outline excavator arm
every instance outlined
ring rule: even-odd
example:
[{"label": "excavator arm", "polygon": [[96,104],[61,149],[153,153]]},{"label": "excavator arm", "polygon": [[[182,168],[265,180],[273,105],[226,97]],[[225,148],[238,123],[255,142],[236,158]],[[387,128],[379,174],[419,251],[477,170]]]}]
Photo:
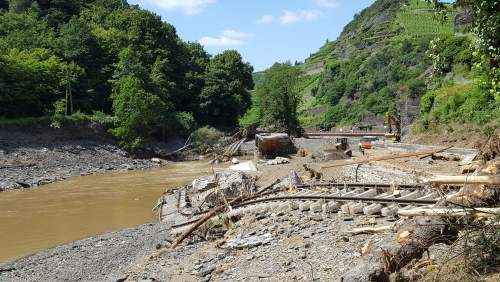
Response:
[{"label": "excavator arm", "polygon": [[391,134],[392,138],[392,140],[398,142],[400,141],[401,131],[401,124],[393,117],[387,112],[386,115],[389,127],[389,133],[392,133],[392,125],[394,125],[395,126],[397,131],[393,134]]}]

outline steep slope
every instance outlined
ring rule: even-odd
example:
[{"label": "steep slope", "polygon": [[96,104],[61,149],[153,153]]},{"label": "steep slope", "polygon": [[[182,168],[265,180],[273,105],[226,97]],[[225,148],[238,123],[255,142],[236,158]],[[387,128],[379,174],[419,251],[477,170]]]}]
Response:
[{"label": "steep slope", "polygon": [[[429,43],[436,35],[453,36],[453,22],[449,20],[442,25],[433,19],[434,11],[428,7],[425,1],[405,1],[377,0],[371,6],[356,14],[351,22],[345,26],[342,33],[337,40],[327,43],[305,60],[303,67],[307,75],[320,73],[317,85],[304,93],[314,96],[305,105],[301,119],[303,127],[326,128],[357,125],[364,128],[383,127],[385,112],[389,112],[402,120],[404,124],[412,124],[418,116],[420,99],[425,93],[428,87],[424,81],[430,74],[431,60],[427,54]],[[449,19],[454,18],[455,12],[450,5],[447,15]],[[328,105],[326,112],[313,111],[317,106],[325,109],[324,105]],[[461,49],[468,47],[462,44]]]}]

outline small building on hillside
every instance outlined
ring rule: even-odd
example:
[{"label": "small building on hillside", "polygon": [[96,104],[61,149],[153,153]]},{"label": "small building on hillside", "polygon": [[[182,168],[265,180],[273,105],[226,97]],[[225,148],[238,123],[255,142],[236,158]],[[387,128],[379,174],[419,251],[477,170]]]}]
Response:
[{"label": "small building on hillside", "polygon": [[280,155],[293,154],[297,152],[297,150],[294,145],[288,134],[284,133],[262,133],[255,135],[255,140],[257,149],[259,155],[265,158],[273,158]]}]

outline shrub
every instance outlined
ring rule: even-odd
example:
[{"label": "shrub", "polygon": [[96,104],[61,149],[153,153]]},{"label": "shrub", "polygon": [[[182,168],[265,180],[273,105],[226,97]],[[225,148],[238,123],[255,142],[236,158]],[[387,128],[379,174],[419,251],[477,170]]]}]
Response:
[{"label": "shrub", "polygon": [[191,146],[200,153],[205,151],[209,148],[213,146],[218,139],[223,136],[223,133],[216,129],[210,126],[207,126],[200,128],[194,132],[193,131],[192,137],[194,141]]}]

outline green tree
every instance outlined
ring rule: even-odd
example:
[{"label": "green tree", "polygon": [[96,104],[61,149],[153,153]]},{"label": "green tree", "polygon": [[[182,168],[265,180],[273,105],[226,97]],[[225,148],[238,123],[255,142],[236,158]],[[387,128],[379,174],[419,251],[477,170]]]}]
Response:
[{"label": "green tree", "polygon": [[252,78],[253,67],[248,63],[244,63],[240,54],[234,50],[227,50],[222,53],[217,55],[211,60],[205,75],[205,85],[202,90],[200,96],[200,106],[204,119],[205,123],[215,126],[235,126],[239,117],[243,115],[250,105],[251,99],[248,90],[253,88],[254,84]]},{"label": "green tree", "polygon": [[43,48],[49,50],[53,50],[55,45],[55,33],[44,21],[40,21],[36,12],[31,11],[26,13],[22,13],[0,12],[0,51],[8,52],[7,50],[15,48],[19,50],[27,50],[37,48]]},{"label": "green tree", "polygon": [[299,68],[293,67],[289,61],[284,63],[276,63],[269,69],[265,71],[263,82],[257,86],[255,93],[261,113],[261,121],[263,125],[273,126],[282,129],[286,132],[300,136],[301,130],[298,118],[298,110],[302,97],[297,88],[297,84],[299,77],[303,72]]},{"label": "green tree", "polygon": [[[490,76],[492,89],[497,95],[497,100],[500,95],[500,1],[494,0],[457,0],[454,1],[457,6],[465,8],[470,7],[474,14],[474,26],[473,31],[478,37],[475,46],[476,55],[480,57],[479,62],[477,66],[487,68]],[[445,15],[445,4],[439,0],[426,0],[430,3],[433,3],[437,11],[437,15]]]},{"label": "green tree", "polygon": [[180,74],[174,78],[177,82],[176,89],[172,94],[172,101],[174,104],[176,109],[180,111],[191,112],[197,117],[201,117],[200,106],[200,101],[199,96],[205,84],[205,73],[210,62],[211,56],[203,47],[202,45],[196,42],[180,43],[183,48],[178,57],[178,70],[175,74]]},{"label": "green tree", "polygon": [[151,135],[163,125],[165,121],[165,114],[167,107],[156,95],[149,93],[142,89],[140,79],[133,77],[127,77],[122,80],[122,84],[120,88],[119,93],[114,96],[113,109],[115,115],[119,123],[119,127],[109,130],[112,134],[119,138],[119,145],[132,148],[145,147],[150,139]]},{"label": "green tree", "polygon": [[11,118],[23,116],[41,116],[48,110],[52,108],[52,103],[59,99],[63,98],[63,91],[65,83],[65,73],[66,65],[58,58],[45,49],[40,49],[30,52],[11,49],[9,53],[0,56],[0,115]]}]

